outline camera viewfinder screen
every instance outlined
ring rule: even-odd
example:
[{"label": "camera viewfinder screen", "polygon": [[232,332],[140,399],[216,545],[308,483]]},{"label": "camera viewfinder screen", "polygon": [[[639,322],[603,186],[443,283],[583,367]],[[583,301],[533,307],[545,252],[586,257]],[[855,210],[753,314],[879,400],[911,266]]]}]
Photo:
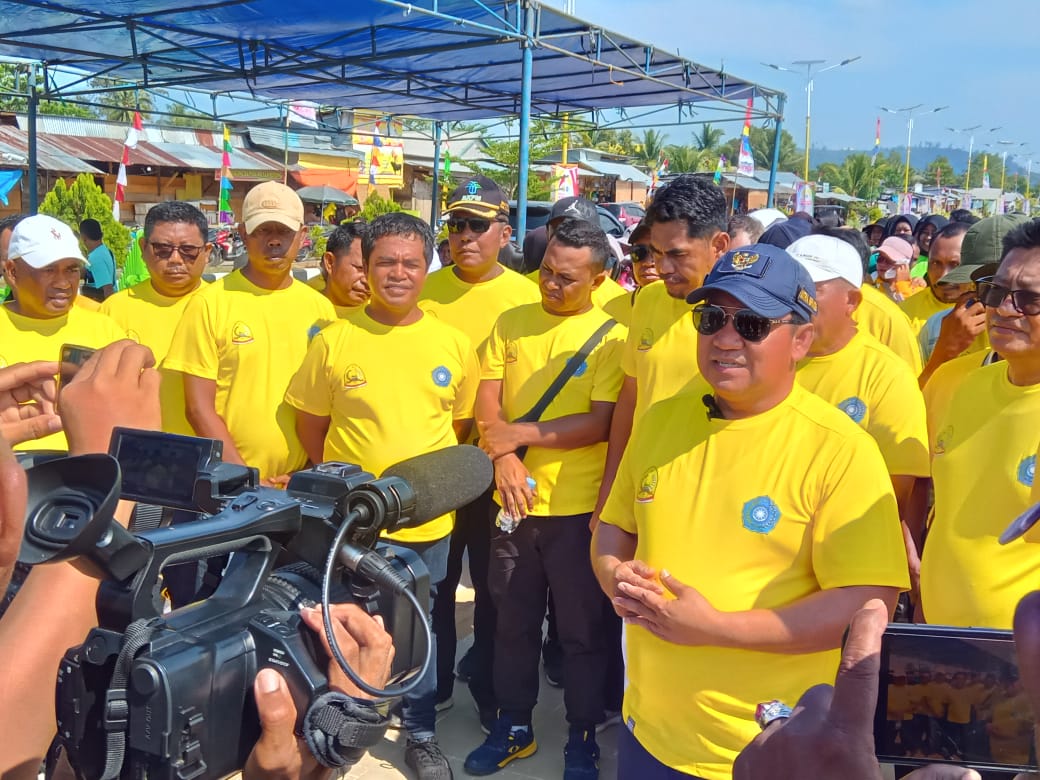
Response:
[{"label": "camera viewfinder screen", "polygon": [[121,434],[117,449],[113,454],[119,462],[122,472],[122,496],[128,499],[175,508],[194,509],[194,491],[198,470],[210,451],[210,442],[189,437],[150,433],[133,432]]},{"label": "camera viewfinder screen", "polygon": [[883,644],[878,707],[875,728],[877,755],[883,761],[900,764],[923,764],[947,762],[987,769],[1014,772],[1035,769],[1034,716],[1019,676],[1011,632],[923,626],[900,626],[887,630]]}]

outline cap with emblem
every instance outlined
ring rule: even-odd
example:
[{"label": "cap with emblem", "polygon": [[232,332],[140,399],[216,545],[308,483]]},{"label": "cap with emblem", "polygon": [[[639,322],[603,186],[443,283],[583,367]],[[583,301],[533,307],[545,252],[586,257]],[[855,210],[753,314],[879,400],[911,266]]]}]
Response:
[{"label": "cap with emblem", "polygon": [[810,235],[794,241],[786,251],[807,270],[814,283],[823,282],[841,278],[857,288],[861,286],[863,277],[862,265],[859,254],[849,243],[833,236],[821,235]]},{"label": "cap with emblem", "polygon": [[719,260],[705,279],[704,284],[687,297],[687,303],[702,302],[711,291],[727,292],[760,316],[779,318],[793,311],[809,321],[818,311],[815,286],[807,270],[786,251],[772,245],[758,243],[728,252]]},{"label": "cap with emblem", "polygon": [[960,265],[943,276],[940,281],[944,284],[958,284],[972,282],[995,274],[1003,254],[1003,238],[1018,226],[1029,221],[1030,217],[1019,214],[1006,214],[985,218],[972,225],[964,235],[960,256]]},{"label": "cap with emblem", "polygon": [[508,199],[496,182],[484,176],[476,176],[460,184],[451,194],[448,200],[446,211],[448,215],[458,212],[465,212],[489,219],[493,219],[498,216],[508,216],[509,212]]},{"label": "cap with emblem", "polygon": [[304,206],[297,193],[285,185],[278,182],[269,181],[260,184],[252,188],[245,197],[243,205],[243,220],[246,232],[251,234],[256,228],[267,222],[275,222],[297,231],[304,224]]},{"label": "cap with emblem", "polygon": [[41,269],[56,262],[67,259],[73,259],[87,264],[76,236],[69,226],[51,216],[39,214],[21,220],[12,231],[8,252],[10,259],[19,259],[35,269]]},{"label": "cap with emblem", "polygon": [[564,218],[574,218],[600,226],[596,205],[589,200],[581,197],[571,196],[559,200],[554,203],[551,212],[549,222]]}]

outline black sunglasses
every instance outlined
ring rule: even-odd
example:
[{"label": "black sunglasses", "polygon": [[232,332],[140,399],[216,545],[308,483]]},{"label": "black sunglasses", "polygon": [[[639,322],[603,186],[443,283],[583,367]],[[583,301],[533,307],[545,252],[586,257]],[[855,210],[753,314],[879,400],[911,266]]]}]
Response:
[{"label": "black sunglasses", "polygon": [[450,233],[461,233],[468,227],[473,233],[480,234],[486,233],[494,222],[501,221],[484,218],[471,217],[467,218],[457,217],[453,217],[446,222],[447,228]]},{"label": "black sunglasses", "polygon": [[177,245],[166,243],[150,243],[152,253],[157,259],[164,260],[170,258],[175,250],[177,251],[184,260],[191,261],[196,259],[205,246],[198,246],[185,244]]},{"label": "black sunglasses", "polygon": [[1040,293],[1028,290],[1014,290],[998,285],[991,281],[978,281],[976,287],[978,298],[986,307],[997,308],[1010,296],[1013,308],[1022,315],[1033,316],[1040,314]]},{"label": "black sunglasses", "polygon": [[721,331],[728,321],[732,320],[734,328],[740,337],[746,341],[754,343],[763,341],[775,326],[788,324],[795,325],[805,324],[799,319],[782,320],[765,317],[745,308],[737,309],[707,304],[696,306],[692,311],[695,328],[701,335],[712,335]]},{"label": "black sunglasses", "polygon": [[645,245],[631,245],[629,252],[630,258],[635,262],[640,263],[652,259],[651,256],[650,247]]}]

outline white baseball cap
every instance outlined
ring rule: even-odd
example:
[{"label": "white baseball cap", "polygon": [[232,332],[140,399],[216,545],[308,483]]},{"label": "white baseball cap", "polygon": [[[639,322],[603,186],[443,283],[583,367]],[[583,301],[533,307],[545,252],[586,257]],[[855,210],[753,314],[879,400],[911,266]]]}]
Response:
[{"label": "white baseball cap", "polygon": [[89,265],[82,253],[77,237],[69,226],[51,216],[39,214],[21,220],[13,229],[7,256],[12,259],[20,259],[33,268],[40,269],[59,261],[67,259],[73,259]]},{"label": "white baseball cap", "polygon": [[775,223],[787,220],[787,215],[775,208],[762,208],[749,212],[748,216],[754,218],[758,223],[762,225],[763,229],[767,229]]},{"label": "white baseball cap", "polygon": [[863,269],[859,253],[848,243],[832,236],[822,235],[809,235],[796,240],[787,247],[788,253],[798,261],[808,272],[814,282],[823,282],[840,278],[859,288],[863,280]]}]

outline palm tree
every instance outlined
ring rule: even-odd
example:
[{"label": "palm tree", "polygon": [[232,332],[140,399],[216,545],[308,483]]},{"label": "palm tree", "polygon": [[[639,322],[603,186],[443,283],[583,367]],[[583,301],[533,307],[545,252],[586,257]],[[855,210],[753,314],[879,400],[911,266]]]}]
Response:
[{"label": "palm tree", "polygon": [[849,195],[867,200],[877,199],[885,170],[885,163],[873,164],[871,156],[864,153],[847,155],[840,166],[833,163],[824,163],[819,168],[818,177],[827,182],[834,188],[839,189]]},{"label": "palm tree", "polygon": [[725,134],[723,129],[714,127],[709,123],[704,123],[700,128],[698,132],[694,134],[693,139],[694,146],[698,151],[715,151]]},{"label": "palm tree", "polygon": [[642,139],[636,146],[635,163],[649,169],[656,169],[664,150],[664,135],[658,131],[653,129],[644,130]]},{"label": "palm tree", "polygon": [[[156,108],[152,94],[148,91],[134,88],[102,93],[98,97],[100,103],[99,112],[103,118],[122,123],[130,123],[133,119],[134,111],[139,111],[146,120],[151,111]],[[90,81],[92,87],[101,88],[126,87],[130,86],[129,82],[103,77],[96,77]],[[160,90],[157,94],[164,94]]]},{"label": "palm tree", "polygon": [[670,145],[664,149],[664,155],[668,162],[668,170],[672,173],[687,173],[696,172],[701,169],[705,153],[693,147],[686,145]]},{"label": "palm tree", "polygon": [[[773,129],[752,126],[750,130],[750,143],[756,169],[769,170],[772,166],[775,142],[775,133]],[[790,134],[785,129],[781,134],[778,170],[789,172],[801,172],[803,164],[803,154]],[[731,165],[735,164],[738,159],[740,146],[740,136],[729,140],[721,147]]]}]

